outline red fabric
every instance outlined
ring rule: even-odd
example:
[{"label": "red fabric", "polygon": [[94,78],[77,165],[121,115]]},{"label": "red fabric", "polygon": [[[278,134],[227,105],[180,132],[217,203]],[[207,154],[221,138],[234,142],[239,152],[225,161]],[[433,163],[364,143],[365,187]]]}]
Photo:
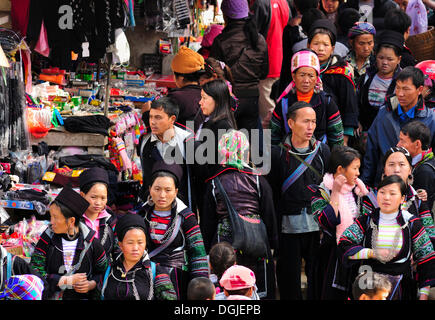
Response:
[{"label": "red fabric", "polygon": [[271,20],[266,40],[268,46],[269,64],[269,71],[268,78],[276,77],[280,76],[281,67],[283,56],[282,36],[283,30],[288,23],[289,15],[289,8],[288,4],[286,0],[270,0],[271,14]]},{"label": "red fabric", "polygon": [[20,32],[22,36],[26,36],[27,28],[29,17],[29,12],[30,0],[11,0],[11,12],[12,28],[14,31],[18,31]]}]

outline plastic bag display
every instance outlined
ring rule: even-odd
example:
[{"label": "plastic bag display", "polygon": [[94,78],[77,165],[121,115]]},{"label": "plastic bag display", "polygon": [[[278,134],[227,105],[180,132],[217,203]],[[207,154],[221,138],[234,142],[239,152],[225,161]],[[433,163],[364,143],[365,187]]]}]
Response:
[{"label": "plastic bag display", "polygon": [[29,220],[24,219],[18,223],[10,227],[7,233],[3,234],[0,240],[2,245],[6,247],[11,246],[15,246],[22,247],[24,256],[29,258],[33,254],[34,248],[39,240],[41,234],[45,231],[49,224],[49,221],[41,220],[36,220],[36,216],[32,216]]}]

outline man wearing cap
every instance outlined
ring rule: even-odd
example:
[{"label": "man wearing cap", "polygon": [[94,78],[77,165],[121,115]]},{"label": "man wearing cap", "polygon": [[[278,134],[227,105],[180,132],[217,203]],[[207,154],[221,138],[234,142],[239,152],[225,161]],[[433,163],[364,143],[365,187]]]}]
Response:
[{"label": "man wearing cap", "polygon": [[205,73],[204,58],[198,53],[189,48],[182,46],[174,57],[171,63],[171,68],[175,76],[175,81],[177,88],[170,89],[167,96],[173,100],[179,107],[179,113],[177,121],[181,125],[186,126],[188,121],[195,121],[195,129],[204,119],[199,104],[201,97],[201,88],[199,85],[199,78]]},{"label": "man wearing cap", "polygon": [[169,163],[174,162],[182,166],[183,170],[183,177],[179,189],[179,196],[181,200],[192,208],[196,206],[193,188],[190,163],[188,165],[186,160],[189,155],[189,143],[193,143],[193,133],[175,124],[179,114],[179,108],[172,98],[167,97],[163,97],[152,102],[149,116],[150,132],[142,136],[138,146],[138,154],[141,160],[143,182],[140,196],[143,201],[146,201],[148,196],[151,176],[151,171],[155,162],[163,160]]},{"label": "man wearing cap", "polygon": [[403,69],[398,76],[396,80],[395,95],[388,97],[385,105],[379,111],[368,132],[367,150],[363,162],[361,173],[361,180],[367,185],[373,187],[379,183],[383,169],[380,162],[386,151],[398,143],[400,130],[406,124],[413,120],[421,121],[428,127],[431,133],[432,147],[434,146],[435,132],[435,113],[426,107],[421,95],[424,87],[424,75],[421,70],[410,66]]},{"label": "man wearing cap", "polygon": [[259,109],[258,105],[259,93],[258,87],[260,80],[264,79],[268,76],[269,67],[267,43],[262,35],[258,33],[255,22],[249,14],[248,0],[222,0],[221,7],[225,22],[225,27],[221,34],[216,37],[211,48],[210,57],[211,57],[223,62],[230,67],[232,76],[234,80],[232,89],[235,95],[239,100],[239,105],[235,114],[238,129],[245,129],[249,130],[259,128]]},{"label": "man wearing cap", "polygon": [[311,197],[306,186],[313,184],[317,185],[320,183],[327,167],[330,151],[328,146],[315,139],[313,134],[316,127],[316,112],[310,104],[299,101],[292,104],[287,111],[288,125],[292,131],[285,136],[282,144],[278,146],[272,146],[272,168],[268,178],[273,189],[274,199],[278,216],[280,235],[277,266],[277,277],[280,293],[280,298],[284,300],[302,300],[300,272],[302,257],[305,261],[306,265],[305,271],[308,279],[308,291],[310,295],[313,273],[313,261],[319,241],[319,229],[311,213]]},{"label": "man wearing cap", "polygon": [[108,265],[108,260],[104,248],[95,236],[95,232],[87,227],[81,220],[84,213],[90,205],[78,192],[66,185],[50,206],[50,226],[41,235],[32,255],[30,264],[33,269],[37,270],[48,283],[44,291],[44,297],[49,299],[62,300],[91,299],[96,286]]}]

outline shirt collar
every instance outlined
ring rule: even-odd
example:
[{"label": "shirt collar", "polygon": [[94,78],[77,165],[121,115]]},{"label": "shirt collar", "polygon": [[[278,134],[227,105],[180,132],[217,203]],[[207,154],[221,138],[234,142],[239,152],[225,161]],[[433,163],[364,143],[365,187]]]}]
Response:
[{"label": "shirt collar", "polygon": [[[177,144],[177,138],[182,140],[183,141],[192,134],[189,132],[176,126],[174,126],[174,129],[175,133],[173,138],[165,143],[173,147],[175,147]],[[151,136],[150,141],[152,142],[157,141],[161,143],[161,142],[155,134],[151,133]]]},{"label": "shirt collar", "polygon": [[[104,209],[104,210],[100,212],[96,219],[97,220],[103,219],[104,218],[112,216],[107,212],[108,211]],[[85,220],[86,221],[92,222],[91,221],[86,215],[87,214],[83,214],[83,216]]]},{"label": "shirt collar", "polygon": [[413,119],[415,116],[415,112],[416,106],[413,107],[405,113],[403,111],[400,104],[398,104],[398,114],[400,118],[405,118],[405,116],[411,119]]}]

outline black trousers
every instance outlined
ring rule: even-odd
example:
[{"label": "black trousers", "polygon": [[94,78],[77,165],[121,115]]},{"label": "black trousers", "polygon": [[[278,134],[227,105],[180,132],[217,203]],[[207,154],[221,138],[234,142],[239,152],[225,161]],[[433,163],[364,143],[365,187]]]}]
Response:
[{"label": "black trousers", "polygon": [[301,279],[302,258],[305,262],[305,273],[307,277],[307,300],[313,300],[313,266],[315,257],[318,251],[319,243],[319,231],[315,232],[312,232],[296,234],[280,234],[279,250],[276,269],[278,286],[280,295],[280,300],[302,300]]}]

